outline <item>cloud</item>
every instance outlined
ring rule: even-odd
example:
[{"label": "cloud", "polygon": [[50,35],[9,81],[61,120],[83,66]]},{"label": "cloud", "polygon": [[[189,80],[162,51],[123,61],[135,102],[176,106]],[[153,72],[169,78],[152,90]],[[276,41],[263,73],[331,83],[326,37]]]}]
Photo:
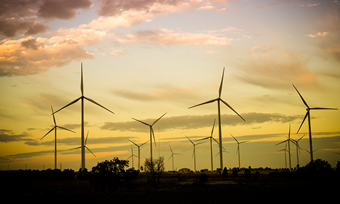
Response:
[{"label": "cloud", "polygon": [[[274,122],[285,123],[290,122],[295,120],[299,120],[304,116],[298,115],[289,116],[281,114],[275,113],[272,114],[268,113],[257,113],[244,113],[240,115],[247,121],[245,122],[236,115],[226,114],[221,115],[222,126],[226,126],[247,125],[259,124],[267,122]],[[177,129],[195,129],[200,128],[211,127],[211,121],[216,120],[216,114],[209,115],[197,115],[199,116],[192,115],[180,116],[164,117],[157,123],[161,124],[163,131]],[[127,122],[106,122],[100,129],[104,130],[117,131],[146,132],[150,130],[142,124],[136,121],[129,121]],[[138,119],[147,123],[152,124],[157,118],[152,119]]]},{"label": "cloud", "polygon": [[[129,142],[128,139],[132,139],[137,137],[125,136],[117,137],[113,137],[91,138],[91,133],[90,133],[87,141],[87,145],[104,144],[123,144]],[[66,138],[58,139],[58,144],[61,145],[71,145],[76,146],[74,147],[80,146],[80,137],[73,137],[69,138]],[[54,139],[49,141],[44,141],[38,144],[41,145],[51,146],[55,144]]]},{"label": "cloud", "polygon": [[165,0],[161,1],[155,0],[133,0],[129,1],[123,0],[117,0],[113,1],[107,0],[99,0],[97,4],[98,9],[96,11],[98,15],[103,16],[115,16],[122,15],[126,12],[131,12],[154,13],[161,13],[167,8],[171,8],[173,11],[175,8],[192,7],[197,5],[201,1],[195,0]]},{"label": "cloud", "polygon": [[327,36],[330,32],[328,31],[324,31],[326,32],[318,32],[318,33],[313,35],[313,34],[306,35],[304,36],[314,38],[317,37],[323,37]]},{"label": "cloud", "polygon": [[300,6],[302,6],[305,7],[303,6],[312,7],[320,5],[320,3],[316,3],[306,2],[302,2],[302,3],[298,5]]},{"label": "cloud", "polygon": [[125,50],[120,49],[118,50],[114,50],[109,53],[109,55],[117,56],[120,55],[126,55],[127,53],[127,51]]},{"label": "cloud", "polygon": [[254,85],[263,87],[269,89],[285,89],[291,86],[286,85],[298,82],[302,84],[316,84],[316,75],[307,68],[308,60],[304,59],[304,55],[301,53],[289,51],[284,52],[263,53],[262,55],[248,55],[246,59],[242,59],[236,66],[245,72],[238,76],[243,81]]},{"label": "cloud", "polygon": [[2,129],[0,129],[0,142],[6,143],[10,142],[25,141],[25,144],[30,144],[36,142],[32,139],[28,138],[30,136],[29,134],[24,132],[21,134],[13,134],[12,130]]},{"label": "cloud", "polygon": [[228,9],[224,7],[219,7],[221,8],[218,8],[214,11],[217,13],[223,13],[228,11]]},{"label": "cloud", "polygon": [[44,1],[37,12],[38,17],[50,20],[55,19],[59,19],[66,20],[74,18],[76,15],[76,10],[81,9],[89,9],[91,5],[92,4],[90,0],[71,0],[73,1],[65,0],[47,0],[49,1]]},{"label": "cloud", "polygon": [[130,100],[143,101],[151,101],[164,100],[169,101],[169,99],[179,99],[183,100],[187,98],[192,99],[192,94],[196,92],[190,88],[176,87],[169,85],[164,85],[156,87],[156,90],[149,92],[140,92],[132,91],[121,89],[117,90],[113,90],[112,93],[119,96]]},{"label": "cloud", "polygon": [[16,1],[10,0],[3,0],[1,1],[0,14],[0,18],[17,17],[24,17],[32,15],[34,15],[37,9],[43,2],[43,0],[14,0]]},{"label": "cloud", "polygon": [[206,2],[206,3],[201,4],[199,8],[196,9],[198,10],[210,10],[215,8],[210,2]]},{"label": "cloud", "polygon": [[12,21],[4,20],[0,20],[0,34],[5,36],[8,37],[13,37],[17,35],[19,33],[24,33],[25,36],[30,35],[34,35],[45,32],[45,31],[50,28],[46,25],[39,23],[39,21],[33,20],[24,21],[16,20]]},{"label": "cloud", "polygon": [[266,45],[262,46],[255,46],[250,49],[251,50],[246,53],[250,54],[263,53],[267,53],[272,50],[276,48],[278,46],[276,45]]},{"label": "cloud", "polygon": [[66,39],[58,42],[54,44],[45,44],[49,41],[43,38],[39,38],[35,39],[31,37],[15,40],[4,40],[0,46],[0,76],[23,76],[36,74],[45,71],[54,66],[59,67],[66,65],[73,61],[80,61],[84,59],[92,59],[94,58],[93,54],[86,51],[85,49],[78,45],[76,41],[70,39]]},{"label": "cloud", "polygon": [[196,33],[190,33],[178,30],[160,29],[149,29],[147,30],[143,30],[134,32],[133,34],[129,34],[125,36],[116,38],[119,43],[148,43],[152,45],[157,45],[161,44],[168,45],[229,45],[233,38],[221,37],[204,32]]}]

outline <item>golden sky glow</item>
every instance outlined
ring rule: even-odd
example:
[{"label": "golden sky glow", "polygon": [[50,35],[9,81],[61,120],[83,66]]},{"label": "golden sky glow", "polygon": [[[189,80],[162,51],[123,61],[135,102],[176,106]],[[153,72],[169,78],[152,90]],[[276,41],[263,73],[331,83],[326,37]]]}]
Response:
[{"label": "golden sky glow", "polygon": [[[82,61],[84,70],[84,94],[114,112],[113,114],[89,102],[85,101],[85,132],[90,131],[87,145],[96,156],[86,152],[86,168],[91,169],[98,162],[115,157],[126,160],[131,154],[131,140],[139,144],[149,140],[149,128],[131,118],[151,123],[162,115],[167,113],[154,127],[157,146],[153,148],[153,157],[165,156],[166,170],[172,170],[170,144],[173,151],[182,155],[175,155],[175,168],[193,168],[192,145],[185,136],[193,140],[210,136],[213,122],[217,117],[217,104],[213,103],[189,109],[189,107],[218,97],[218,91],[224,66],[225,72],[221,98],[231,105],[246,121],[242,120],[226,106],[221,107],[222,121],[223,146],[230,153],[224,153],[224,166],[230,168],[239,166],[236,154],[237,145],[230,133],[240,141],[249,140],[241,146],[241,166],[283,168],[284,164],[284,152],[276,152],[285,146],[275,144],[286,139],[291,124],[291,137],[297,139],[309,132],[307,120],[296,135],[307,109],[291,84],[295,85],[310,107],[339,108],[340,94],[340,3],[334,0],[257,0],[174,0],[170,1],[78,0],[72,2],[61,0],[30,0],[26,1],[3,1],[0,11],[0,88],[2,96],[0,102],[0,169],[24,169],[26,164],[30,169],[54,168],[54,132],[39,140],[54,126],[51,111],[51,105],[55,111],[80,96],[80,67]],[[340,144],[340,110],[311,110],[314,157],[326,160],[334,167],[339,160]],[[58,166],[78,170],[81,162],[80,150],[68,151],[80,145],[80,104],[79,102],[55,114],[57,125],[76,131],[76,133],[58,129]],[[196,146],[197,169],[210,169],[210,146],[207,142]],[[306,150],[300,153],[300,165],[305,165],[310,159]],[[149,157],[150,147],[148,143],[141,148],[141,159]],[[218,148],[214,143],[214,168],[219,167]],[[299,142],[302,148],[309,150],[308,134]],[[291,148],[292,154],[292,165],[296,166],[296,150],[294,144]],[[213,138],[218,139],[218,127],[215,126]],[[133,145],[133,152],[137,155],[137,147]],[[137,158],[133,162],[137,169]]]}]

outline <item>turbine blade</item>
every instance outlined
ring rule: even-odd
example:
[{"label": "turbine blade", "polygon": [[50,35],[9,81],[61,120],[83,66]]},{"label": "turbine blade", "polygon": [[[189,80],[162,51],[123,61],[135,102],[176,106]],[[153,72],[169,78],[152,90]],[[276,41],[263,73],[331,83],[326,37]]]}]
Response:
[{"label": "turbine blade", "polygon": [[305,133],[302,137],[297,140],[298,141],[299,141],[306,135]]},{"label": "turbine blade", "polygon": [[66,105],[53,113],[54,114],[67,107],[75,103],[82,98],[82,96],[78,98]]},{"label": "turbine blade", "polygon": [[137,144],[132,141],[128,139],[128,140],[134,144],[134,145],[139,146]]},{"label": "turbine blade", "polygon": [[247,141],[242,141],[240,142],[239,143],[239,144],[249,142]]},{"label": "turbine blade", "polygon": [[55,126],[57,126],[56,123],[56,122],[53,110],[52,105],[51,107],[53,119]]},{"label": "turbine blade", "polygon": [[93,156],[96,157],[92,151],[86,146],[85,146],[87,150],[91,153],[92,153]]},{"label": "turbine blade", "polygon": [[83,66],[81,62],[81,85],[80,89],[81,87],[81,91],[82,97],[84,95],[83,90]]},{"label": "turbine blade", "polygon": [[222,77],[219,89],[219,97],[221,97],[222,87],[223,83],[224,73],[225,68],[223,68],[223,70]]},{"label": "turbine blade", "polygon": [[148,142],[147,140],[146,142],[145,142],[138,147],[140,147]]},{"label": "turbine blade", "polygon": [[309,108],[312,110],[339,110],[336,108],[323,108],[319,107],[315,107],[313,108]]},{"label": "turbine blade", "polygon": [[298,135],[299,131],[301,128],[304,122],[308,115],[309,111],[309,109],[306,113],[306,114],[297,132]]},{"label": "turbine blade", "polygon": [[216,119],[214,119],[214,121],[211,133],[211,138],[213,135],[213,133]]},{"label": "turbine blade", "polygon": [[152,134],[154,141],[155,146],[156,146],[156,142],[154,132],[152,126],[150,126]]},{"label": "turbine blade", "polygon": [[189,141],[194,145],[195,145],[190,139],[186,136]]},{"label": "turbine blade", "polygon": [[238,141],[230,132],[230,134],[234,139],[238,144]]},{"label": "turbine blade", "polygon": [[152,126],[144,122],[134,118],[131,119],[133,119],[148,126]]},{"label": "turbine blade", "polygon": [[293,86],[298,93],[303,102],[308,109],[309,107],[306,102],[301,95],[297,89],[294,85],[293,83]]},{"label": "turbine blade", "polygon": [[169,157],[168,162],[170,160],[173,155],[173,154]]},{"label": "turbine blade", "polygon": [[201,143],[196,143],[195,145],[203,144],[205,142],[199,142]]},{"label": "turbine blade", "polygon": [[166,113],[164,114],[154,122],[151,126],[152,126],[162,118]]},{"label": "turbine blade", "polygon": [[61,129],[65,130],[75,133],[77,133],[69,129],[63,127],[57,126],[55,126]]},{"label": "turbine blade", "polygon": [[173,151],[170,145],[169,146],[172,153],[173,153]]},{"label": "turbine blade", "polygon": [[56,128],[56,126],[54,127],[43,136],[40,140],[42,139],[52,131]]},{"label": "turbine blade", "polygon": [[93,103],[97,105],[110,112],[113,114],[115,113],[105,107],[101,105],[95,101],[91,99],[84,96],[84,98]]},{"label": "turbine blade", "polygon": [[77,148],[68,149],[71,150],[82,148],[80,147],[75,147]]},{"label": "turbine blade", "polygon": [[208,139],[211,137],[206,137],[201,139],[195,140],[198,141]]},{"label": "turbine blade", "polygon": [[88,134],[89,136],[89,132],[88,130],[87,135],[85,141],[85,146],[87,144]]},{"label": "turbine blade", "polygon": [[277,145],[278,145],[288,141],[289,140],[285,140],[283,141],[276,144]]},{"label": "turbine blade", "polygon": [[218,145],[219,143],[216,139],[212,137],[213,141],[214,140]]},{"label": "turbine blade", "polygon": [[223,103],[236,113],[241,119],[245,121],[244,117],[243,119],[242,116],[239,115],[229,104],[224,101],[225,100],[220,99]]},{"label": "turbine blade", "polygon": [[210,100],[196,105],[189,107],[189,109],[202,105],[214,102],[215,101],[219,99],[212,99],[214,100]]}]

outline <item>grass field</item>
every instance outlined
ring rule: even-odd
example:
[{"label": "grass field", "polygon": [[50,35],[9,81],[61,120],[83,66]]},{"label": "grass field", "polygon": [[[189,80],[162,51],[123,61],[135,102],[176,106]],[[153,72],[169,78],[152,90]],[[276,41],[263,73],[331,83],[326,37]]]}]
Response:
[{"label": "grass field", "polygon": [[81,180],[75,179],[71,180],[51,181],[32,181],[28,183],[17,181],[7,186],[2,185],[2,189],[3,198],[8,198],[13,201],[64,202],[105,202],[109,201],[116,202],[126,202],[130,203],[134,202],[149,203],[213,203],[220,202],[224,203],[233,201],[240,202],[258,201],[263,202],[287,202],[291,201],[304,203],[317,201],[328,202],[334,202],[337,198],[337,192],[339,192],[339,177],[332,179],[328,177],[323,178],[303,179],[285,175],[281,176],[274,176],[269,174],[269,172],[263,172],[257,179],[251,178],[246,180],[241,171],[238,176],[233,178],[230,173],[228,179],[224,181],[219,173],[206,173],[208,180],[205,184],[199,182],[199,177],[200,173],[164,173],[157,188],[147,183],[148,175],[144,173],[140,173],[139,177],[134,183],[132,188],[124,185],[115,190],[106,188],[102,189],[95,189],[88,180]]}]

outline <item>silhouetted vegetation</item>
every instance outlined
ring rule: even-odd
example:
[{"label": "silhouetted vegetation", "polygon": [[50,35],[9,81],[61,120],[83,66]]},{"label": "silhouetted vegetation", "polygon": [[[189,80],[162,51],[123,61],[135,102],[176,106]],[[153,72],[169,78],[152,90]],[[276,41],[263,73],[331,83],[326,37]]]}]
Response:
[{"label": "silhouetted vegetation", "polygon": [[124,181],[128,187],[129,188],[133,188],[133,183],[137,177],[139,172],[133,169],[125,170],[129,165],[128,166],[129,162],[128,160],[119,160],[116,156],[114,159],[110,160],[106,160],[102,162],[98,162],[97,166],[92,167],[90,182],[92,183],[90,184],[94,186],[95,189],[101,188],[99,189],[107,189],[114,190],[118,189],[118,187],[123,185]]},{"label": "silhouetted vegetation", "polygon": [[154,185],[156,188],[160,184],[160,180],[161,176],[163,173],[165,168],[164,167],[164,157],[159,157],[158,159],[151,161],[151,159],[146,158],[145,162],[144,167],[145,165],[145,170],[150,176],[149,180],[148,178],[148,183]]}]

